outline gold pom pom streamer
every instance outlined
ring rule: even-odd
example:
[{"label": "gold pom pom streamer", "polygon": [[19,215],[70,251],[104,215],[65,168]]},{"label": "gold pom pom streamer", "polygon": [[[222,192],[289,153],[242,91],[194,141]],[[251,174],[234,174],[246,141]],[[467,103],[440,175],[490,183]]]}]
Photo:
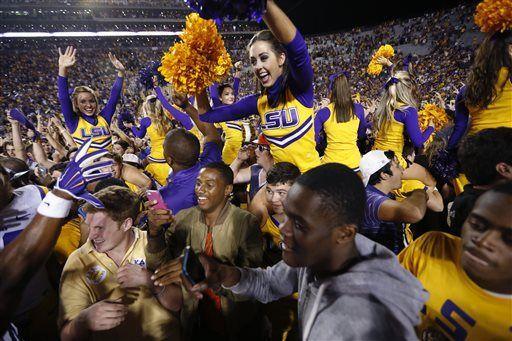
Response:
[{"label": "gold pom pom streamer", "polygon": [[376,61],[380,57],[390,58],[394,56],[395,52],[392,46],[388,44],[385,45],[381,46],[374,54],[367,68],[367,70],[368,74],[376,76],[381,74],[382,70],[383,70],[383,66]]},{"label": "gold pom pom streamer", "polygon": [[[434,133],[442,129],[449,121],[448,117],[445,110],[433,104],[427,103],[422,110],[419,111],[418,114],[419,125],[422,131],[426,130],[431,120],[434,125]],[[426,147],[433,139],[435,134],[431,134],[429,138],[425,143]]]},{"label": "gold pom pom streamer", "polygon": [[477,6],[474,18],[475,24],[480,27],[481,31],[486,33],[503,32],[508,29],[512,29],[512,0],[485,0]]},{"label": "gold pom pom streamer", "polygon": [[227,76],[232,64],[231,59],[225,47],[222,39],[213,20],[207,20],[200,18],[197,13],[192,13],[186,17],[186,27],[184,31],[180,36],[182,41],[176,43],[166,52],[162,58],[162,65],[158,70],[164,77],[167,82],[171,83],[177,92],[195,95],[202,91],[215,82],[219,82]]}]

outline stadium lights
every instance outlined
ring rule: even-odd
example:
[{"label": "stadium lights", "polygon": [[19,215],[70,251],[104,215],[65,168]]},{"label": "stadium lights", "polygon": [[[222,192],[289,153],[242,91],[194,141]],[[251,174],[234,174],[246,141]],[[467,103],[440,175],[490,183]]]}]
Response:
[{"label": "stadium lights", "polygon": [[111,37],[134,36],[176,36],[182,33],[181,31],[140,31],[136,32],[130,31],[101,31],[97,32],[77,31],[68,31],[66,32],[12,32],[0,33],[0,38],[37,38],[60,37]]}]

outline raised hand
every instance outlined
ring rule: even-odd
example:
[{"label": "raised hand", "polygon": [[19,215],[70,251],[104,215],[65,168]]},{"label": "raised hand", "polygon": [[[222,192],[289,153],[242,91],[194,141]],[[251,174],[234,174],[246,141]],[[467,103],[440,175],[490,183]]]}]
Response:
[{"label": "raised hand", "polygon": [[58,59],[59,67],[59,75],[65,77],[66,77],[67,73],[67,69],[72,66],[76,63],[76,59],[75,57],[76,53],[76,49],[72,46],[68,46],[63,54],[60,48],[58,49],[59,55],[59,61]]},{"label": "raised hand", "polygon": [[[34,132],[34,136],[35,138],[39,138],[40,137],[40,133],[38,132],[36,128],[33,124],[21,111],[16,108],[15,108],[11,110],[10,111],[8,115],[8,119],[12,125],[22,124],[24,126],[28,129]],[[16,122],[18,123],[13,123]]]},{"label": "raised hand", "polygon": [[118,72],[119,77],[123,77],[125,72],[125,68],[123,64],[117,59],[115,55],[109,52],[108,54],[110,61],[114,67]]},{"label": "raised hand", "polygon": [[109,152],[106,150],[99,150],[86,154],[92,142],[92,137],[78,149],[77,152],[57,181],[55,188],[67,193],[76,199],[81,199],[85,200],[92,205],[98,208],[103,208],[103,204],[86,190],[88,184],[111,176],[112,172],[102,172],[101,169],[111,165],[114,161],[94,162]]},{"label": "raised hand", "polygon": [[50,122],[57,128],[60,130],[65,128],[64,127],[61,120],[58,117],[54,116],[50,118]]},{"label": "raised hand", "polygon": [[155,209],[153,208],[157,203],[155,199],[154,201],[150,202],[148,201],[145,206],[148,211],[147,219],[148,219],[149,228],[148,233],[153,236],[158,235],[163,228],[163,226],[167,224],[171,224],[174,220],[174,216],[173,216],[171,211],[167,209]]},{"label": "raised hand", "polygon": [[237,159],[243,162],[249,159],[250,157],[250,151],[249,146],[244,146],[242,147],[241,147],[237,155]]},{"label": "raised hand", "polygon": [[376,62],[384,66],[386,66],[388,67],[392,65],[392,62],[388,59],[385,57],[381,56],[377,58]]},{"label": "raised hand", "polygon": [[173,102],[178,106],[183,109],[184,108],[189,104],[188,99],[186,94],[182,94],[175,92],[173,94]]}]

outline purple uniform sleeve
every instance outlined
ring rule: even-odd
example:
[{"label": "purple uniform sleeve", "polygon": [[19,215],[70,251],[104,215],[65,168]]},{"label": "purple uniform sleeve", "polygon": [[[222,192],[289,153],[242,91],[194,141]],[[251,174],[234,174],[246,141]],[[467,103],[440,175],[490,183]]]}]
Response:
[{"label": "purple uniform sleeve", "polygon": [[122,115],[118,115],[117,120],[117,124],[120,129],[124,132],[126,132],[127,128],[126,127],[124,124],[123,117]]},{"label": "purple uniform sleeve", "polygon": [[58,76],[57,84],[58,86],[58,98],[61,105],[61,110],[64,117],[65,123],[68,130],[72,133],[75,131],[78,125],[79,118],[77,114],[73,110],[72,103],[69,96],[69,90],[68,81],[66,77]]},{"label": "purple uniform sleeve", "polygon": [[454,128],[448,142],[447,149],[454,149],[465,134],[469,121],[469,111],[464,102],[466,87],[463,87],[457,95],[455,105],[455,111]]},{"label": "purple uniform sleeve", "polygon": [[193,124],[192,120],[188,115],[181,111],[177,109],[171,104],[168,101],[165,96],[164,96],[160,87],[155,87],[155,91],[158,99],[162,104],[163,108],[169,111],[172,116],[181,123],[186,130],[190,130],[193,126]]},{"label": "purple uniform sleeve", "polygon": [[324,136],[326,135],[322,134],[324,130],[323,124],[328,120],[331,114],[331,113],[328,107],[324,107],[317,112],[315,116],[314,122],[315,138],[316,144],[319,145],[325,143]]},{"label": "purple uniform sleeve", "polygon": [[358,138],[361,139],[365,139],[366,137],[366,133],[368,126],[367,122],[366,122],[364,109],[362,105],[358,103],[354,103],[354,112],[355,116],[359,118],[360,122],[358,128]]},{"label": "purple uniform sleeve", "polygon": [[151,124],[152,122],[150,118],[148,117],[144,117],[140,122],[140,126],[138,129],[136,126],[132,126],[131,130],[135,137],[142,138],[146,135],[147,129]]},{"label": "purple uniform sleeve", "polygon": [[99,115],[103,117],[109,125],[116,110],[116,106],[120,98],[121,93],[123,85],[123,77],[117,77],[111,90],[110,96],[108,101],[106,105],[100,113]]},{"label": "purple uniform sleeve", "polygon": [[413,144],[417,148],[422,148],[423,144],[430,136],[434,131],[433,127],[429,127],[422,133],[419,126],[418,118],[418,114],[416,109],[412,107],[409,107],[403,110],[395,110],[394,115],[395,119],[400,122],[404,123],[407,133]]},{"label": "purple uniform sleeve", "polygon": [[292,41],[289,44],[285,45],[289,66],[290,74],[289,85],[291,91],[300,103],[309,108],[313,107],[313,101],[314,97],[313,92],[313,69],[311,65],[311,61],[306,43],[297,29],[296,35]]},{"label": "purple uniform sleeve", "polygon": [[234,77],[233,86],[235,101],[238,97],[240,85],[240,78],[236,77]]},{"label": "purple uniform sleeve", "polygon": [[243,118],[258,113],[257,104],[258,99],[259,95],[254,94],[245,97],[231,105],[226,105],[215,108],[210,110],[204,114],[200,115],[201,121],[211,123],[230,121]]},{"label": "purple uniform sleeve", "polygon": [[202,154],[200,156],[200,162],[201,166],[207,165],[207,164],[215,162],[219,162],[222,161],[222,152],[220,146],[215,142],[206,142],[204,145]]},{"label": "purple uniform sleeve", "polygon": [[213,107],[217,107],[222,105],[218,91],[218,83],[215,83],[209,87],[210,96],[212,100],[213,103]]}]

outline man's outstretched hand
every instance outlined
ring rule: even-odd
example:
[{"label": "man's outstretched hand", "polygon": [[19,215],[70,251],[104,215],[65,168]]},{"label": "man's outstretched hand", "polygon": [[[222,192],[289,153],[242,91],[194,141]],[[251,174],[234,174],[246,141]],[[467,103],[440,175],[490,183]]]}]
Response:
[{"label": "man's outstretched hand", "polygon": [[106,150],[97,150],[87,154],[92,142],[92,138],[79,148],[73,159],[69,163],[62,174],[57,181],[55,189],[66,193],[76,199],[82,199],[98,208],[103,208],[103,204],[86,190],[88,184],[111,176],[112,172],[105,172],[99,171],[103,168],[111,165],[113,161],[96,162],[96,160],[109,152]]}]

